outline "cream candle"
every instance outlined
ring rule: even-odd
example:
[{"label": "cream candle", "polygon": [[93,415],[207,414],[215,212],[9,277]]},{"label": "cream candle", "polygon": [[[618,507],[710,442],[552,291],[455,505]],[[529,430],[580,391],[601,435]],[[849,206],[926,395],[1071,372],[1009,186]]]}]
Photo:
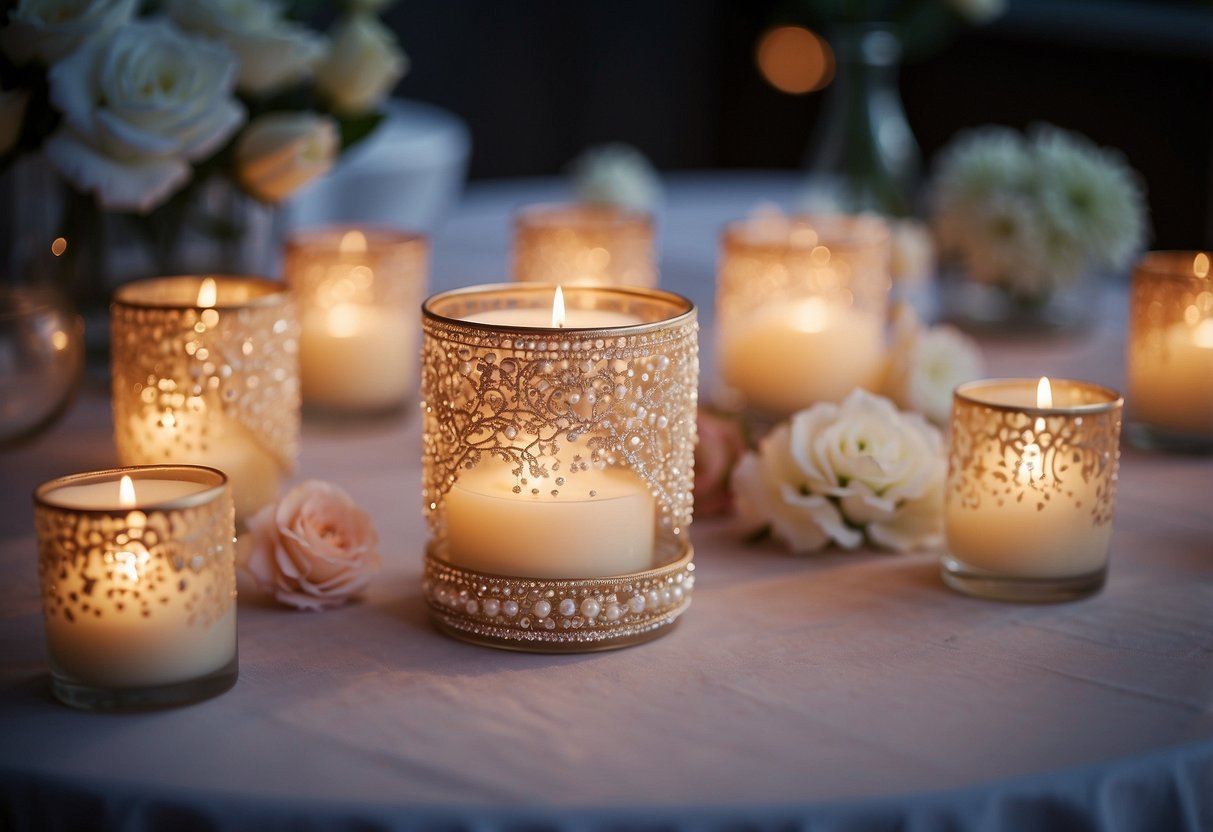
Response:
[{"label": "cream candle", "polygon": [[1175,449],[1205,450],[1213,447],[1213,281],[1210,277],[1210,257],[1204,252],[1153,252],[1144,256],[1134,269],[1130,311],[1130,325],[1127,352],[1127,405],[1133,441],[1148,446],[1159,445]]},{"label": "cream candle", "polygon": [[1058,600],[1094,592],[1103,584],[1111,535],[1115,493],[1121,401],[1115,391],[1082,382],[1017,379],[981,381],[960,385],[955,392],[950,433],[949,469],[945,505],[946,554],[943,559],[943,576],[951,586],[976,594],[1022,600]]},{"label": "cream candle", "polygon": [[399,408],[415,393],[417,382],[417,310],[427,283],[428,241],[421,235],[380,227],[331,226],[298,232],[288,240],[284,271],[301,308],[300,371],[303,401],[310,407],[338,413],[377,413]]},{"label": "cream candle", "polygon": [[63,701],[83,707],[113,707],[170,704],[206,697],[232,686],[237,674],[234,563],[234,512],[225,476],[216,469],[166,465],[133,467],[71,476],[45,483],[35,492],[35,513],[48,649],[52,665],[52,689]]},{"label": "cream candle", "polygon": [[658,276],[653,245],[653,223],[649,214],[611,205],[577,204],[542,204],[529,206],[515,214],[513,228],[513,278],[518,281],[566,285],[656,286]]}]

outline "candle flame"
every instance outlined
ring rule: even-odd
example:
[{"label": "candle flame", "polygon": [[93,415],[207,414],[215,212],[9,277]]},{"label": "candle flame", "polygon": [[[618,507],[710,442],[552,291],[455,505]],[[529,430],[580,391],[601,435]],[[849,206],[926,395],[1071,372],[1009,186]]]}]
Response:
[{"label": "candle flame", "polygon": [[217,286],[215,280],[211,277],[206,277],[202,282],[199,289],[197,299],[197,306],[201,308],[210,308],[215,305],[217,298]]},{"label": "candle flame", "polygon": [[1037,407],[1045,408],[1049,408],[1053,407],[1053,400],[1050,383],[1048,377],[1041,377],[1037,389]]},{"label": "candle flame", "polygon": [[821,298],[813,297],[804,300],[796,305],[794,311],[794,322],[797,329],[806,333],[820,332],[826,328],[829,318],[829,310],[826,304]]},{"label": "candle flame", "polygon": [[1207,349],[1213,349],[1213,318],[1206,318],[1199,323],[1194,329],[1193,334],[1193,341],[1196,346]]},{"label": "candle flame", "polygon": [[339,243],[339,254],[352,254],[365,253],[368,246],[366,236],[362,231],[356,229],[352,229],[344,233]]},{"label": "candle flame", "polygon": [[326,322],[329,333],[336,338],[347,338],[355,336],[359,331],[359,312],[356,305],[347,303],[340,303],[330,309],[327,313]]},{"label": "candle flame", "polygon": [[562,328],[565,324],[565,306],[561,287],[557,286],[555,291],[552,308],[552,327],[557,328]]},{"label": "candle flame", "polygon": [[119,503],[121,508],[133,508],[136,504],[136,495],[132,479],[128,474],[121,477],[119,488]]},{"label": "candle flame", "polygon": [[1200,252],[1195,255],[1193,265],[1193,271],[1196,277],[1205,278],[1208,276],[1210,268],[1210,258],[1205,252]]}]

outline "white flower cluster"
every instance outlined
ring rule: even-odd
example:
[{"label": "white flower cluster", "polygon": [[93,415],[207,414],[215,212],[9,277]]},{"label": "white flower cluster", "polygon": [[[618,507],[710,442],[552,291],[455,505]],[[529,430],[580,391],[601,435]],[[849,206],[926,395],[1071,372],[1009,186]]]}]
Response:
[{"label": "white flower cluster", "polygon": [[[379,5],[365,0],[353,3],[328,39],[289,19],[275,0],[166,0],[162,16],[136,17],[138,0],[19,0],[0,33],[0,46],[7,61],[0,106],[5,122],[0,134],[0,155],[39,146],[50,163],[78,190],[94,194],[103,210],[145,213],[160,205],[192,179],[197,167],[211,161],[233,143],[237,178],[254,197],[275,203],[331,167],[341,147],[337,117],[353,117],[371,112],[405,72],[408,64],[392,35],[375,16]],[[45,66],[49,101],[33,101],[29,90],[37,88],[30,66]],[[300,110],[288,94],[307,85],[317,104]],[[35,135],[43,124],[59,122],[48,136]]]},{"label": "white flower cluster", "polygon": [[749,532],[766,530],[796,553],[814,552],[833,542],[847,549],[859,546],[865,537],[876,545],[900,551],[937,548],[942,542],[942,502],[946,465],[942,434],[918,414],[900,412],[890,400],[857,388],[839,405],[825,402],[801,411],[762,438],[756,452],[747,453],[733,470],[732,485],[739,520]]},{"label": "white flower cluster", "polygon": [[629,145],[617,143],[590,147],[584,150],[571,164],[574,191],[578,200],[589,203],[615,205],[637,211],[648,212],[654,211],[661,197],[661,185],[657,173],[647,158],[637,149]]},{"label": "white flower cluster", "polygon": [[1042,299],[1091,268],[1122,269],[1145,242],[1146,224],[1143,191],[1136,175],[1115,151],[1098,147],[1081,136],[1050,126],[1039,126],[1026,136],[1008,128],[989,127],[961,134],[943,151],[932,183],[933,217],[942,257],[958,260],[966,277],[1004,287],[1023,299]]},{"label": "white flower cluster", "polygon": [[902,302],[894,309],[887,367],[882,392],[901,408],[921,414],[934,424],[944,427],[949,419],[954,388],[958,385],[981,377],[984,369],[983,355],[977,342],[947,323],[924,328],[911,306]]}]

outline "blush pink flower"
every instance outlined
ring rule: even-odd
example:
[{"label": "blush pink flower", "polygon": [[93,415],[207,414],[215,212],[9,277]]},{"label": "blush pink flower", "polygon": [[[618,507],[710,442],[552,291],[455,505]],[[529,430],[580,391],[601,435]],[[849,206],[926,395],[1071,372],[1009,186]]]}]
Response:
[{"label": "blush pink flower", "polygon": [[697,517],[712,517],[728,515],[733,511],[733,496],[730,486],[730,480],[733,469],[746,451],[748,446],[744,424],[739,419],[700,407],[697,418],[698,442],[695,449],[694,486],[694,510]]},{"label": "blush pink flower", "polygon": [[319,610],[342,605],[363,592],[380,566],[377,534],[367,513],[356,506],[345,491],[330,483],[311,479],[294,487],[277,502],[263,508],[248,521],[252,545],[241,565],[261,589],[272,594],[280,602],[300,609]]}]

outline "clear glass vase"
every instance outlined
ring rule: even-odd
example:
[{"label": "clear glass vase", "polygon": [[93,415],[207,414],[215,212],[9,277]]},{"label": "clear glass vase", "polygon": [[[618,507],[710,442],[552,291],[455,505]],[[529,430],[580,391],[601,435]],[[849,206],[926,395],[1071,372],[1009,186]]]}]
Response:
[{"label": "clear glass vase", "polygon": [[845,212],[874,211],[893,216],[906,216],[914,213],[914,196],[921,177],[921,154],[905,114],[898,86],[898,76],[902,55],[902,44],[889,26],[877,23],[836,27],[827,38],[835,54],[835,76],[826,93],[821,115],[811,134],[806,161],[807,178],[801,202],[803,210]]}]

